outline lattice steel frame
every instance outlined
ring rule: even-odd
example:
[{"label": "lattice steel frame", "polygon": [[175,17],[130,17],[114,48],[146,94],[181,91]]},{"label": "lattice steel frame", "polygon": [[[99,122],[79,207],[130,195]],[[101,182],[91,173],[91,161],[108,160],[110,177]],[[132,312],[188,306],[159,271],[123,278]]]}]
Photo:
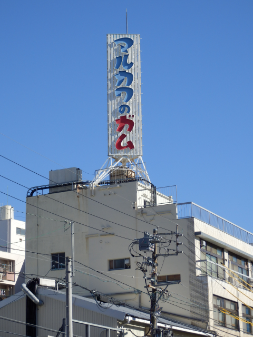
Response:
[{"label": "lattice steel frame", "polygon": [[150,179],[147,172],[146,167],[141,156],[139,156],[139,157],[135,159],[131,159],[127,157],[122,157],[118,160],[111,157],[107,158],[107,159],[103,165],[100,170],[98,170],[92,182],[91,183],[91,187],[93,188],[108,177],[111,173],[115,171],[119,168],[123,168],[127,166],[125,165],[130,165],[130,169],[135,172],[135,177],[140,177],[144,179],[143,184],[150,184]]}]

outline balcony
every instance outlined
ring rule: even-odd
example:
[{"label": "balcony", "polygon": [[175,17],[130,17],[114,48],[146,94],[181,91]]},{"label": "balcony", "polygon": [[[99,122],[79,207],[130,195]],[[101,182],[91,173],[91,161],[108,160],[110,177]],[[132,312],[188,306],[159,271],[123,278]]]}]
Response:
[{"label": "balcony", "polygon": [[0,281],[11,281],[15,282],[15,273],[13,272],[0,272]]},{"label": "balcony", "polygon": [[182,203],[177,204],[178,219],[186,218],[190,218],[194,217],[232,236],[236,238],[249,244],[253,245],[253,234],[242,228],[223,218],[196,204],[192,202],[188,202]]},{"label": "balcony", "polygon": [[208,276],[225,281],[229,283],[238,288],[241,288],[246,290],[251,291],[253,290],[253,278],[240,273],[235,271],[220,264],[218,264],[207,259],[205,260],[200,260],[196,261],[196,264],[197,276]]},{"label": "balcony", "polygon": [[10,260],[0,259],[0,282],[3,281],[10,281],[15,282],[14,264],[14,261]]}]

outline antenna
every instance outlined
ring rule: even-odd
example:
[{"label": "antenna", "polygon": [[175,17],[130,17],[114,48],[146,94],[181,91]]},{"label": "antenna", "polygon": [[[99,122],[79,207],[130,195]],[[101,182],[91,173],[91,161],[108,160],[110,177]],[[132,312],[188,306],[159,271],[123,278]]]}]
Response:
[{"label": "antenna", "polygon": [[127,12],[127,8],[126,10],[126,34],[128,34],[128,25]]}]

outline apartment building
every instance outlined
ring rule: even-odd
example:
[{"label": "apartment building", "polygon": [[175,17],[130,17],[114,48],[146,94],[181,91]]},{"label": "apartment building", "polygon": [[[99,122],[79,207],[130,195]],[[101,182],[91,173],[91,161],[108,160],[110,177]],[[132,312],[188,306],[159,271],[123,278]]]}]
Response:
[{"label": "apartment building", "polygon": [[[50,184],[31,188],[27,195],[26,270],[26,274],[45,275],[50,278],[61,279],[65,278],[65,256],[71,256],[71,222],[74,223],[74,261],[75,275],[73,282],[91,290],[97,290],[141,309],[150,309],[150,298],[145,287],[145,280],[139,266],[143,259],[139,254],[138,245],[130,246],[136,239],[144,236],[144,232],[152,233],[155,227],[167,241],[160,249],[169,252],[175,252],[175,232],[178,224],[179,233],[184,235],[179,239],[183,244],[180,248],[184,253],[158,258],[158,281],[161,285],[165,282],[171,283],[168,287],[168,294],[160,299],[161,315],[165,317],[202,328],[222,336],[246,336],[252,334],[253,314],[252,288],[253,234],[209,211],[193,203],[177,203],[176,186],[159,189],[127,168],[123,167],[115,170],[108,180],[102,180],[97,185],[83,181],[79,169],[73,168],[64,170],[50,171]],[[91,295],[81,287],[74,288],[85,297]]]},{"label": "apartment building", "polygon": [[14,208],[9,205],[7,205],[0,207],[0,301],[20,291],[22,282],[24,281],[25,263],[25,222],[14,219]]}]

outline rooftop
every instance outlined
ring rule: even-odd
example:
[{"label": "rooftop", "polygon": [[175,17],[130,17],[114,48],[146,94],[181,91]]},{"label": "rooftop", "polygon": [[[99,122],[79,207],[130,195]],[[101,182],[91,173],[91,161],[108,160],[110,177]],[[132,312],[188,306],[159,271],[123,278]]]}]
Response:
[{"label": "rooftop", "polygon": [[[128,178],[116,180],[105,180],[100,182],[99,186],[118,184],[126,183],[136,181],[148,183],[146,189],[155,188],[157,195],[172,196],[173,202],[177,204],[178,217],[179,219],[186,218],[190,218],[194,217],[242,241],[248,244],[253,245],[253,233],[250,232],[223,218],[216,214],[198,205],[193,202],[177,203],[177,189],[176,185],[170,186],[163,188],[157,188],[152,184],[139,177],[133,178]],[[75,190],[77,185],[80,187],[87,188],[90,186],[90,181],[79,181],[74,181],[55,184],[46,185],[38,186],[30,188],[27,192],[27,197],[31,197],[35,194],[36,195],[46,194],[51,191],[55,190],[54,194],[60,192],[57,188],[62,187],[68,188],[65,190]],[[167,203],[170,203],[169,198]],[[149,206],[155,206],[153,204]]]}]

